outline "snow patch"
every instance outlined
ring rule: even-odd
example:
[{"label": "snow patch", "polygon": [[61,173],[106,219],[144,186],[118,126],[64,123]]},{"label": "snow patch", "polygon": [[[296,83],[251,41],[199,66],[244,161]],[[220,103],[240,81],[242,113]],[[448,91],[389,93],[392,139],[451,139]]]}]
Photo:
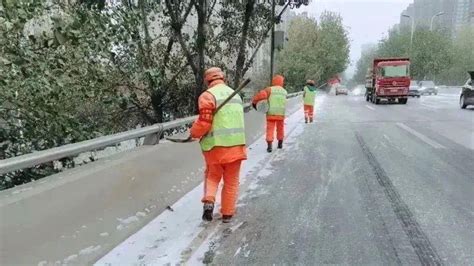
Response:
[{"label": "snow patch", "polygon": [[136,215],[136,217],[145,217],[147,214],[143,212],[137,212]]},{"label": "snow patch", "polygon": [[99,245],[95,246],[90,246],[86,248],[81,250],[79,253],[79,255],[86,255],[91,254],[95,252],[96,252],[101,249],[101,246]]},{"label": "snow patch", "polygon": [[71,262],[77,259],[78,257],[78,255],[76,254],[72,254],[74,255],[71,255],[62,261],[65,263],[66,263],[66,264]]},{"label": "snow patch", "polygon": [[102,237],[106,237],[109,236],[109,233],[107,232],[102,232],[104,233],[100,233],[101,238]]}]

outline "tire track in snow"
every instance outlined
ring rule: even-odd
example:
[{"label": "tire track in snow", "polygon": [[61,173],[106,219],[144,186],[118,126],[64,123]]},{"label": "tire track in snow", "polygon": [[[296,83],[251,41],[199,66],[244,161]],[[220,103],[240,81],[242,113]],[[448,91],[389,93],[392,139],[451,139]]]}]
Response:
[{"label": "tire track in snow", "polygon": [[428,237],[424,232],[406,203],[404,202],[399,193],[386,173],[370,150],[361,136],[356,132],[356,138],[361,147],[363,152],[372,168],[373,171],[376,176],[378,182],[383,188],[385,195],[388,199],[396,216],[401,223],[402,227],[406,234],[412,246],[422,265],[442,265],[442,261],[435,248],[430,241]]}]

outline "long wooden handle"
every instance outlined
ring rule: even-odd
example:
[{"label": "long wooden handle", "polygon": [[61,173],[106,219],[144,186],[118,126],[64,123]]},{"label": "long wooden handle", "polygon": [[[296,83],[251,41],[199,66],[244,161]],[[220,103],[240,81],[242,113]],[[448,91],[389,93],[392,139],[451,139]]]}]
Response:
[{"label": "long wooden handle", "polygon": [[236,95],[252,81],[250,79],[246,79],[231,95],[218,106],[214,112],[214,114],[215,114]]}]

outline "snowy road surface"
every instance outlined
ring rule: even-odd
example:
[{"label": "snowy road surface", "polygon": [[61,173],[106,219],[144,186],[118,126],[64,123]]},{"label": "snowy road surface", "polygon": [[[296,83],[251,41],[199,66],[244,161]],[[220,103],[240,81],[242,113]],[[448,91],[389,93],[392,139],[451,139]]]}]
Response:
[{"label": "snowy road surface", "polygon": [[200,221],[202,186],[196,187],[171,206],[173,210],[164,212],[97,261],[96,265],[113,265],[146,264],[155,265],[183,263],[191,265],[206,263],[221,265],[247,265],[296,264],[300,265],[331,264],[383,265],[392,264],[419,265],[439,265],[443,264],[466,265],[474,262],[474,110],[459,110],[457,98],[448,94],[409,100],[408,105],[368,105],[362,97],[340,96],[319,96],[317,105],[316,124],[304,125],[301,110],[287,119],[287,136],[285,148],[270,155],[266,154],[263,138],[250,147],[249,158],[243,169],[241,179],[241,194],[238,204],[238,213],[231,224],[225,225],[218,220],[207,224]]}]

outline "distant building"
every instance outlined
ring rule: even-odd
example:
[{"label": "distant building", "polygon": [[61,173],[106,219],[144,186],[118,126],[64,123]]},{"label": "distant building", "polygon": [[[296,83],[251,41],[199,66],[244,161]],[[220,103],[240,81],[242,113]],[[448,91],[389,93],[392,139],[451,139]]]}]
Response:
[{"label": "distant building", "polygon": [[470,5],[470,25],[474,27],[474,0],[471,0]]},{"label": "distant building", "polygon": [[[254,66],[257,71],[261,71],[265,68],[270,68],[270,45],[271,47],[270,35],[257,53],[256,57],[254,61]],[[277,24],[275,27],[275,31],[282,31],[284,34],[284,45],[288,42],[288,30],[292,20],[298,16],[294,12],[290,10],[286,10],[283,14],[281,23]],[[280,7],[277,6],[277,14],[279,11]]]},{"label": "distant building", "polygon": [[[472,10],[474,10],[474,0],[414,0],[414,3],[410,4],[402,13],[400,17],[400,27],[411,27],[411,19],[403,16],[403,15],[407,15],[414,19],[416,27],[422,27],[429,28],[433,19],[433,28],[445,30],[450,33],[455,34],[461,27],[468,25],[473,25],[472,18]],[[442,16],[433,17],[441,12],[445,13]]]},{"label": "distant building", "polygon": [[468,25],[472,25],[472,10],[474,10],[474,1],[472,0],[457,0],[455,11],[454,22],[454,29],[457,31],[461,29],[463,27]]}]

